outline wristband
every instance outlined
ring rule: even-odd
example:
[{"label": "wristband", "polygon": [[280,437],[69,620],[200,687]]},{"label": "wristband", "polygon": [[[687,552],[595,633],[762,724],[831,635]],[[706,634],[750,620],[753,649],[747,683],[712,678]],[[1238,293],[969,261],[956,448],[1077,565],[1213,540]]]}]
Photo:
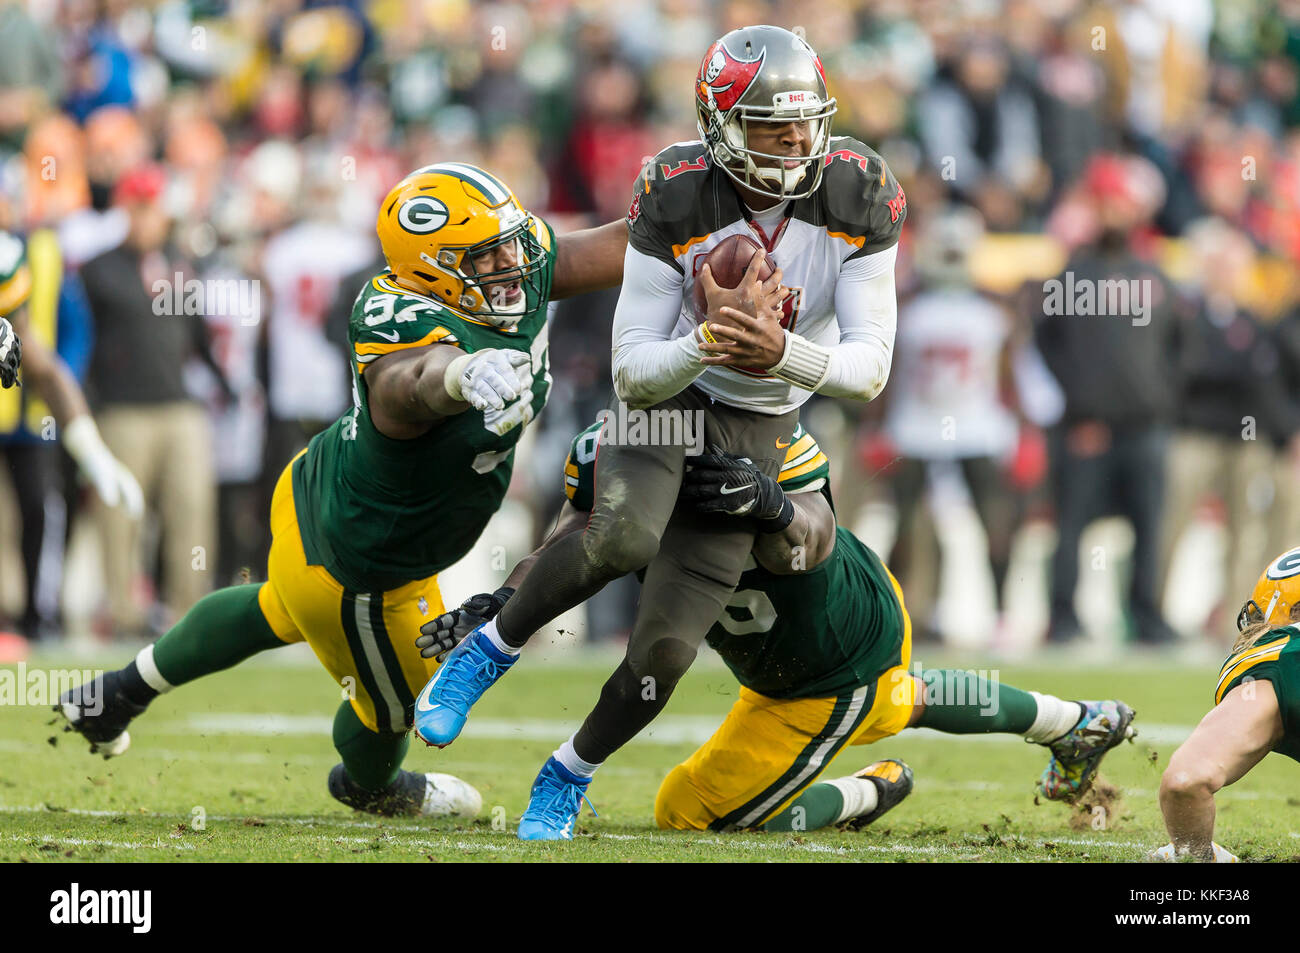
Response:
[{"label": "wristband", "polygon": [[443,380],[444,388],[449,396],[456,401],[464,401],[460,378],[473,355],[465,354],[454,359],[445,368]]},{"label": "wristband", "polygon": [[779,379],[814,392],[828,379],[830,367],[830,350],[814,343],[798,335],[785,331],[785,348],[781,360],[768,369],[767,373]]}]

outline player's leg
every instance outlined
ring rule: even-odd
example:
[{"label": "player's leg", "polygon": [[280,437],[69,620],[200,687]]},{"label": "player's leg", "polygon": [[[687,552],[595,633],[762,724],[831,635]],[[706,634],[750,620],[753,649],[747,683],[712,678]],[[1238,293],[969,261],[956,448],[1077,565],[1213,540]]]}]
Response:
[{"label": "player's leg", "polygon": [[962,470],[977,514],[985,531],[994,586],[996,607],[1001,611],[1004,604],[1004,588],[1009,566],[1013,539],[1019,523],[1014,496],[1010,491],[998,461],[991,457],[968,457],[961,461]]},{"label": "player's leg", "polygon": [[[651,563],[676,502],[685,464],[685,452],[694,435],[681,431],[674,440],[642,440],[621,432],[621,423],[607,423],[596,452],[594,508],[583,532],[569,534],[543,551],[498,616],[462,641],[421,695],[414,730],[428,744],[442,747],[454,741],[465,724],[471,707],[515,662],[526,639],[552,619],[598,592],[607,582]],[[688,390],[644,413],[672,413],[689,420],[702,403],[700,396]],[[613,421],[627,421],[629,412],[614,405]]]},{"label": "player's leg", "polygon": [[[657,554],[646,570],[637,616],[624,661],[603,687],[599,700],[579,730],[546,762],[534,783],[530,803],[521,820],[518,835],[524,839],[566,839],[572,836],[572,824],[594,772],[610,755],[651,722],[668,701],[678,681],[694,659],[703,636],[722,611],[740,577],[753,545],[754,528],[727,519],[707,520],[683,513],[670,521]],[[774,476],[779,469],[778,451],[785,446],[796,422],[794,415],[765,416],[716,407],[707,418],[708,442],[731,447]]]},{"label": "player's leg", "polygon": [[625,660],[605,684],[597,703],[572,740],[573,753],[587,766],[598,766],[650,723],[666,705],[681,677],[693,662],[705,633],[723,610],[736,585],[753,544],[753,528],[731,518],[707,519],[697,513],[673,519],[664,535],[660,552],[647,568]]},{"label": "player's leg", "polygon": [[888,703],[877,710],[874,686],[867,686],[835,698],[772,700],[742,687],[740,697],[717,732],[705,744],[664,778],[655,801],[656,824],[665,829],[726,831],[757,828],[772,830],[811,830],[862,815],[883,814],[881,788],[869,778],[849,778],[813,784],[823,769]]},{"label": "player's leg", "polygon": [[217,567],[216,538],[216,490],[210,426],[205,411],[197,405],[182,403],[168,408],[163,419],[170,449],[163,462],[158,485],[158,498],[163,527],[163,557],[165,568],[166,606],[178,615],[186,611],[211,589]]},{"label": "player's leg", "polygon": [[[92,749],[108,757],[123,753],[130,743],[126,727],[159,694],[203,676],[227,669],[259,652],[303,639],[273,582],[230,587],[205,595],[159,641],[144,648],[126,668],[105,674],[63,696],[59,708],[70,726],[91,741]],[[285,469],[271,508],[272,532],[297,544],[301,552],[296,518],[293,512],[291,482]],[[281,574],[294,572],[292,560],[281,569]]]},{"label": "player's leg", "polygon": [[1153,427],[1117,436],[1116,441],[1120,467],[1113,484],[1123,514],[1131,520],[1134,532],[1130,594],[1130,607],[1138,641],[1152,646],[1178,642],[1178,636],[1165,621],[1159,600],[1159,545],[1163,514],[1168,434],[1161,428]]},{"label": "player's leg", "polygon": [[[145,630],[145,612],[136,599],[136,584],[140,569],[140,520],[132,519],[121,506],[109,507],[96,498],[93,505],[101,542],[104,580],[110,618],[115,634],[139,634]],[[149,414],[116,405],[95,416],[105,443],[117,459],[135,476],[143,491],[147,515],[152,507],[156,483],[156,465],[162,457],[155,450],[152,422]]]},{"label": "player's leg", "polygon": [[[583,533],[571,536],[543,554],[497,618],[497,630],[505,642],[517,648],[551,619],[587,599],[611,580],[648,565],[656,553],[678,496],[688,442],[694,436],[683,431],[679,441],[638,440],[631,434],[616,433],[613,420],[628,419],[629,410],[616,402],[597,449],[593,509]],[[643,412],[649,420],[657,413],[687,415],[703,406],[700,396],[688,390]]]},{"label": "player's leg", "polygon": [[57,630],[59,588],[63,555],[64,529],[66,522],[54,446],[41,442],[8,444],[5,451],[20,517],[20,547],[25,577],[25,597],[20,632],[32,640]]},{"label": "player's leg", "polygon": [[[481,795],[471,785],[452,775],[401,770],[408,747],[416,695],[439,667],[435,661],[423,658],[413,639],[421,624],[444,613],[444,604],[435,578],[429,577],[386,592],[354,594],[350,604],[351,620],[343,620],[356,676],[340,675],[337,660],[327,664],[343,684],[362,687],[340,707],[334,722],[334,743],[343,761],[330,773],[329,790],[335,798],[354,809],[385,815],[395,814],[474,817],[482,807]],[[368,696],[370,705],[358,701]]]},{"label": "player's leg", "polygon": [[252,584],[221,589],[204,597],[157,642],[145,647],[125,668],[105,673],[63,695],[57,709],[68,721],[68,730],[75,730],[91,741],[91,751],[109,757],[123,753],[129,745],[128,725],[156,696],[200,677],[230,668],[255,654],[296,640],[292,631],[277,633],[259,604],[260,585]]},{"label": "player's leg", "polygon": [[1051,468],[1057,506],[1058,543],[1051,562],[1049,643],[1065,644],[1082,635],[1074,604],[1079,564],[1079,545],[1084,529],[1104,511],[1108,472],[1107,453],[1083,444],[1083,438],[1074,436],[1083,426],[1058,425],[1050,434]]}]

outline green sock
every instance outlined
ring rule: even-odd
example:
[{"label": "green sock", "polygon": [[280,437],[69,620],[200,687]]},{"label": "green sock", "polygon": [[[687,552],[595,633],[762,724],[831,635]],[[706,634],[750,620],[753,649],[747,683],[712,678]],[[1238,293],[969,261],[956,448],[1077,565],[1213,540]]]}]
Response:
[{"label": "green sock", "polygon": [[153,661],[159,674],[172,686],[177,686],[205,675],[226,669],[261,651],[287,644],[276,637],[259,607],[257,595],[260,584],[248,584],[218,590],[201,598],[186,615],[152,646]]},{"label": "green sock", "polygon": [[409,734],[379,733],[372,731],[362,723],[349,701],[344,701],[336,713],[333,726],[333,740],[349,776],[360,787],[369,791],[381,790],[392,782],[397,776],[409,745]]},{"label": "green sock", "polygon": [[784,810],[770,819],[762,826],[763,830],[771,832],[812,831],[835,823],[844,807],[843,795],[833,784],[817,783],[810,786]]},{"label": "green sock", "polygon": [[1000,733],[1025,734],[1033,724],[1038,714],[1038,702],[1030,693],[983,677],[973,672],[958,670],[926,670],[920,675],[925,685],[924,708],[918,726],[955,734]]}]

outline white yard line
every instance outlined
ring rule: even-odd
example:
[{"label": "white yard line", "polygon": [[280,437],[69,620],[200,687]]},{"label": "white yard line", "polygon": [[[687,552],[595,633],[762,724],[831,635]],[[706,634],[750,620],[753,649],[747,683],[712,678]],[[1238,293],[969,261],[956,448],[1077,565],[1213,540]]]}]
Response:
[{"label": "white yard line", "polygon": [[[194,850],[194,845],[181,843],[165,843],[159,838],[150,843],[138,841],[118,841],[69,837],[57,837],[43,834],[39,839],[43,843],[58,847],[71,846],[98,846],[119,848],[133,850],[139,849]],[[30,835],[6,834],[0,836],[5,841],[30,845],[39,838]],[[34,845],[38,850],[40,845]]]}]

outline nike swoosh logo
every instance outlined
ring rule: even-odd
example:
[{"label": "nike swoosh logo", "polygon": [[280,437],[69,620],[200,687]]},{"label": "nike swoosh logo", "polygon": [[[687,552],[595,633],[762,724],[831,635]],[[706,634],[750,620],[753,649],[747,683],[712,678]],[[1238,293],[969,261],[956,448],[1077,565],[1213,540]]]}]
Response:
[{"label": "nike swoosh logo", "polygon": [[727,495],[747,489],[749,487],[745,486],[732,488],[724,485],[719,491],[722,495]]},{"label": "nike swoosh logo", "polygon": [[785,449],[790,446],[792,441],[788,441],[783,443],[777,438],[775,444],[777,449]]},{"label": "nike swoosh logo", "polygon": [[377,331],[373,332],[378,336],[392,343],[397,343],[400,338],[399,332],[391,331],[391,338],[388,333]]},{"label": "nike swoosh logo", "polygon": [[416,702],[416,711],[426,712],[434,710],[437,706],[429,703],[428,698],[437,680],[436,676],[430,680],[421,693]]}]

